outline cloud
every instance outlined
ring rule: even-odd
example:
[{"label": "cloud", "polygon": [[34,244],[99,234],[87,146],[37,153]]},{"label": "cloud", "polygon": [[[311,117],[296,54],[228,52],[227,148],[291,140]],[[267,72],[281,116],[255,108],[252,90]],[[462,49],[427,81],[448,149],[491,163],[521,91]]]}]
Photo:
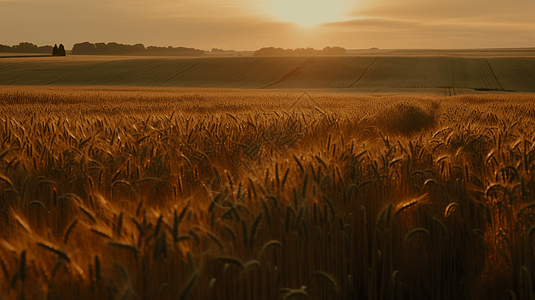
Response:
[{"label": "cloud", "polygon": [[484,19],[464,18],[444,19],[431,21],[427,20],[401,19],[397,19],[385,17],[368,17],[364,18],[358,18],[337,22],[325,23],[320,26],[339,30],[343,29],[356,30],[361,29],[396,30],[394,31],[405,30],[425,29],[427,30],[462,29],[469,30],[480,29],[501,31],[505,29],[508,30],[530,31],[535,29],[535,24],[510,22],[490,22]]},{"label": "cloud", "polygon": [[320,25],[323,27],[335,29],[340,29],[344,28],[348,29],[371,28],[391,30],[395,28],[405,28],[416,27],[420,25],[420,22],[409,20],[396,19],[380,17],[368,17],[364,18],[359,18],[338,22],[334,22],[324,23]]},{"label": "cloud", "polygon": [[390,0],[375,1],[371,0],[361,0],[363,5],[352,10],[349,14],[350,18],[368,17],[372,16],[384,18],[409,20],[418,21],[437,21],[449,19],[458,19],[485,20],[491,22],[535,24],[535,18],[532,17],[535,10],[535,1],[531,0],[511,0],[507,1],[499,0],[406,0],[402,1]]},{"label": "cloud", "polygon": [[343,41],[347,45],[352,40],[356,48],[378,47],[385,48],[470,48],[493,47],[533,47],[535,42],[535,25],[522,23],[494,22],[489,22],[483,18],[464,18],[433,20],[399,19],[384,17],[374,17],[370,18],[359,18],[338,22],[322,24],[322,27],[332,32],[331,40]]}]

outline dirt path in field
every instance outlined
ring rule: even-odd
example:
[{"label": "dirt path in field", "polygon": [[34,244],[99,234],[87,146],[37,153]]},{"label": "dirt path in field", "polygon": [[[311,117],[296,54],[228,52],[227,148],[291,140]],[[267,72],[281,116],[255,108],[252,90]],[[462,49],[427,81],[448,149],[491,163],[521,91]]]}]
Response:
[{"label": "dirt path in field", "polygon": [[452,96],[457,94],[509,92],[529,93],[535,91],[535,57],[469,57],[447,56],[390,56],[298,57],[235,57],[227,58],[217,57],[207,58],[135,57],[131,58],[117,57],[81,57],[72,56],[64,58],[24,58],[8,59],[0,61],[0,85],[54,85],[143,86],[166,87],[258,89],[297,89],[306,90],[323,89],[342,90],[348,92],[377,93],[420,93]]}]

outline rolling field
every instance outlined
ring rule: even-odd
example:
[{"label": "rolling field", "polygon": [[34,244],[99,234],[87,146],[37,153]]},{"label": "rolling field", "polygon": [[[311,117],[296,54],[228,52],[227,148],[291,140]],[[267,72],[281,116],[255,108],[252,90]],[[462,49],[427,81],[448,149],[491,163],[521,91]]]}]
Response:
[{"label": "rolling field", "polygon": [[[120,87],[99,88],[87,87],[0,87],[0,296],[4,299],[449,299],[532,299],[535,270],[535,132],[535,96],[531,94],[506,94],[442,96],[369,96],[313,91],[308,95],[297,92],[266,90],[184,89]],[[506,80],[510,64],[497,60],[463,60],[422,58],[404,61],[403,71],[416,64],[421,70],[451,69],[437,74],[436,82],[471,83],[482,77],[478,85],[508,89],[516,82]],[[299,62],[307,72],[296,72],[280,81],[253,69],[261,61],[252,60],[233,75],[264,76],[263,83],[294,84],[306,74],[308,82],[323,82],[319,72],[307,64],[322,66],[321,62],[344,63],[337,58],[275,59],[277,67],[291,72]],[[353,80],[358,84],[376,84],[388,72],[391,82],[405,82],[392,59],[355,60],[352,66],[367,65]],[[174,71],[177,64],[191,64],[190,73],[220,60],[150,60],[132,61]],[[115,80],[124,84],[144,72],[125,72],[121,61],[76,62],[111,72],[120,68],[123,75]],[[230,86],[242,78],[214,73],[211,78],[227,78]],[[411,86],[427,85],[430,80],[411,78]],[[488,75],[489,63],[496,77],[467,75],[477,71]],[[26,80],[22,70],[12,70],[20,82]],[[475,64],[462,73],[459,65]],[[55,64],[69,70],[70,62]],[[72,76],[60,79],[79,84]],[[351,77],[342,71],[333,77]]]},{"label": "rolling field", "polygon": [[535,273],[535,134],[535,56],[527,50],[503,49],[496,51],[401,51],[371,50],[344,57],[207,57],[203,58],[99,56],[0,58],[0,299],[370,299],[534,299],[533,280]]},{"label": "rolling field", "polygon": [[441,52],[435,52],[428,55],[415,56],[408,52],[402,52],[398,55],[373,55],[334,57],[231,57],[185,58],[127,57],[107,56],[69,56],[65,58],[13,58],[0,60],[0,85],[87,85],[110,86],[144,86],[210,88],[281,89],[326,89],[334,91],[369,93],[413,93],[433,95],[452,95],[495,92],[504,93],[511,92],[530,93],[535,92],[535,56],[503,56],[481,53],[471,56],[441,56]]}]

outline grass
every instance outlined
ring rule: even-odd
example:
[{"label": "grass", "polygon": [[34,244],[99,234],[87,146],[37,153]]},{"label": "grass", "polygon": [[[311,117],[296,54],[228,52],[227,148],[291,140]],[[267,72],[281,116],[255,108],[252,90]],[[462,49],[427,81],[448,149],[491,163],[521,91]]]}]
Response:
[{"label": "grass", "polygon": [[0,92],[0,294],[6,299],[364,299],[481,299],[509,297],[531,299],[535,263],[533,259],[535,136],[535,112],[533,95],[470,95],[450,97],[377,97],[314,94],[321,111],[307,105],[290,105],[300,94],[289,93],[198,91],[175,93],[160,91],[147,92],[59,89],[27,90],[5,89]]}]

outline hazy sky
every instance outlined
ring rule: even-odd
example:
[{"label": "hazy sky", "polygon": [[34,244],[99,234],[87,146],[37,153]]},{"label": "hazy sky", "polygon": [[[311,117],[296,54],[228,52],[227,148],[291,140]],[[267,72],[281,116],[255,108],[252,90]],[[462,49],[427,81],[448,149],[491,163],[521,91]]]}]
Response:
[{"label": "hazy sky", "polygon": [[0,44],[13,45],[25,40],[39,45],[62,43],[69,49],[77,42],[116,42],[130,44],[140,43],[159,46],[183,46],[209,50],[213,47],[240,50],[255,50],[269,45],[283,48],[341,46],[351,50],[374,47],[385,48],[474,48],[497,47],[535,47],[535,0],[332,0],[326,1],[306,0],[93,0],[0,0]]}]

